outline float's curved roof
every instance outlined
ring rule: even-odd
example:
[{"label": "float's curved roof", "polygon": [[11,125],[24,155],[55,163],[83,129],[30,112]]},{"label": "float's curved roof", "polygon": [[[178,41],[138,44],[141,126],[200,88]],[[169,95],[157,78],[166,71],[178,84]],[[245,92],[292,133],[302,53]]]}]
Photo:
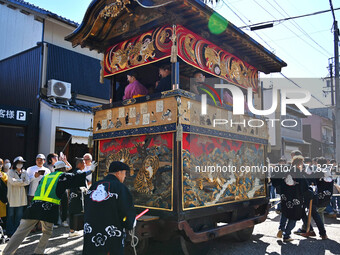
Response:
[{"label": "float's curved roof", "polygon": [[[287,64],[241,30],[218,14],[213,10],[199,0],[93,0],[88,8],[81,24],[72,34],[68,35],[65,39],[72,42],[73,46],[87,47],[100,52],[104,52],[108,47],[159,26],[171,24],[179,24],[184,26],[192,31],[245,61],[264,73],[280,72],[282,67],[288,66]],[[212,34],[207,26],[210,18],[213,14],[221,22],[228,25],[226,30],[219,34]],[[121,9],[117,7],[119,2],[126,2],[126,9]]]}]

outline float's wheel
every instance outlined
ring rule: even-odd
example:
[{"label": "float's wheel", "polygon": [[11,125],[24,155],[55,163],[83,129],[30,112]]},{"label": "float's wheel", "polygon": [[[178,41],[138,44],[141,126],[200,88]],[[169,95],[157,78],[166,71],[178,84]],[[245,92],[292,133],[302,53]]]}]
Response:
[{"label": "float's wheel", "polygon": [[240,230],[233,233],[231,235],[236,241],[241,242],[249,240],[251,238],[254,228],[254,226],[252,226],[252,227]]},{"label": "float's wheel", "polygon": [[183,237],[181,235],[180,239],[180,243],[182,250],[185,255],[206,255],[209,251],[209,241],[207,242],[200,243],[196,244],[191,242],[187,240]]}]

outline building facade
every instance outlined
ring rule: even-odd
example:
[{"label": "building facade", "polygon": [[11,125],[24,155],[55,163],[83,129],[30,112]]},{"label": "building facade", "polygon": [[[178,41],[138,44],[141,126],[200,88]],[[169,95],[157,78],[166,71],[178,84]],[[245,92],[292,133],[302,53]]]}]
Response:
[{"label": "building facade", "polygon": [[[83,48],[73,48],[70,42],[65,41],[64,37],[72,32],[79,25],[74,22],[20,0],[0,0],[0,31],[5,35],[0,42],[0,93],[1,97],[0,106],[0,142],[6,146],[1,146],[0,157],[12,159],[20,154],[33,165],[36,153],[64,152],[69,153],[69,157],[80,156],[89,149],[86,142],[92,122],[92,107],[99,104],[108,103],[110,96],[110,85],[107,80],[103,84],[99,83],[102,54]],[[60,81],[64,84],[72,84],[65,89],[73,96],[69,99],[57,96],[51,97],[51,80]]]},{"label": "building facade", "polygon": [[[281,106],[281,95],[279,90],[277,96],[277,106],[276,111],[272,114],[265,116],[270,120],[278,120],[276,121],[269,121],[269,137],[270,149],[268,155],[270,162],[277,163],[280,158],[283,157],[289,161],[291,158],[291,152],[295,150],[300,150],[304,156],[310,156],[311,144],[304,139],[303,134],[303,129],[302,120],[307,117],[302,113],[295,107],[287,104],[286,115],[282,115]],[[263,103],[264,109],[268,109],[272,106],[273,102],[273,89],[263,90]]]},{"label": "building facade", "polygon": [[317,108],[313,109],[309,109],[312,114],[313,115],[303,120],[304,138],[307,142],[311,143],[311,157],[318,157],[323,156],[329,159],[333,159],[335,154],[334,154],[333,131],[332,110],[329,108]]}]

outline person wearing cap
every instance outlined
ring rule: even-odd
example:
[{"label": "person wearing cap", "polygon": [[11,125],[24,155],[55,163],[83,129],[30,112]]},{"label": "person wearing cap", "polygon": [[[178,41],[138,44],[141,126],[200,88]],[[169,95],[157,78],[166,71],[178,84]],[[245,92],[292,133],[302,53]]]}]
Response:
[{"label": "person wearing cap", "polygon": [[3,252],[3,255],[10,255],[14,254],[21,243],[39,221],[42,223],[42,235],[34,252],[36,254],[43,254],[53,230],[53,224],[57,223],[59,216],[59,206],[61,198],[66,189],[83,186],[85,185],[86,176],[92,173],[97,165],[94,163],[91,170],[74,173],[67,173],[66,171],[67,165],[62,161],[57,161],[54,166],[55,172],[49,174],[43,177],[38,186],[35,195],[31,204],[26,210],[18,228],[10,240]]},{"label": "person wearing cap", "polygon": [[129,83],[126,87],[125,90],[123,98],[123,100],[133,98],[137,96],[144,96],[148,94],[148,90],[138,81],[138,74],[135,70],[131,71],[127,74],[127,79]]},{"label": "person wearing cap", "polygon": [[7,198],[8,196],[7,225],[6,224],[7,235],[10,237],[16,230],[19,225],[21,219],[24,211],[24,207],[27,206],[27,196],[25,186],[29,185],[30,181],[27,172],[23,169],[23,165],[25,161],[22,156],[19,156],[14,159],[13,164],[13,168],[9,170],[8,175],[7,185],[8,189]]},{"label": "person wearing cap", "polygon": [[[30,183],[28,191],[28,204],[32,204],[31,203],[34,197],[35,192],[41,179],[42,179],[44,175],[50,174],[50,170],[48,168],[44,167],[45,159],[45,158],[44,154],[38,154],[36,157],[36,165],[27,168],[27,173],[29,177],[30,181]],[[41,225],[37,224],[36,228],[35,228],[31,231],[33,232],[37,230],[41,230]]]},{"label": "person wearing cap", "polygon": [[126,175],[126,171],[130,170],[129,166],[124,163],[117,161],[115,161],[110,164],[107,175],[103,180],[93,183],[85,197],[84,230],[84,238],[83,255],[101,254],[114,254],[116,255],[124,253],[124,246],[125,230],[131,230],[135,225],[135,219],[136,215],[133,202],[132,196],[127,187],[123,184]]},{"label": "person wearing cap", "polygon": [[38,154],[36,157],[36,165],[32,166],[27,169],[27,173],[30,179],[30,182],[28,194],[28,203],[29,205],[32,201],[36,190],[40,181],[43,177],[51,172],[48,168],[44,167],[45,159],[45,158],[44,154]]}]

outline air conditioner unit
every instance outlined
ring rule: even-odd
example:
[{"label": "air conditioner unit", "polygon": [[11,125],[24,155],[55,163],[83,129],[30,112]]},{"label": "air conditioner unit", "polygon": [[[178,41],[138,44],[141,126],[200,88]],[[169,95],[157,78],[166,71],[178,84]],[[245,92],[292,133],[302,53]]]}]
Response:
[{"label": "air conditioner unit", "polygon": [[69,83],[52,79],[48,81],[47,97],[63,98],[66,99],[71,99],[71,83]]}]

